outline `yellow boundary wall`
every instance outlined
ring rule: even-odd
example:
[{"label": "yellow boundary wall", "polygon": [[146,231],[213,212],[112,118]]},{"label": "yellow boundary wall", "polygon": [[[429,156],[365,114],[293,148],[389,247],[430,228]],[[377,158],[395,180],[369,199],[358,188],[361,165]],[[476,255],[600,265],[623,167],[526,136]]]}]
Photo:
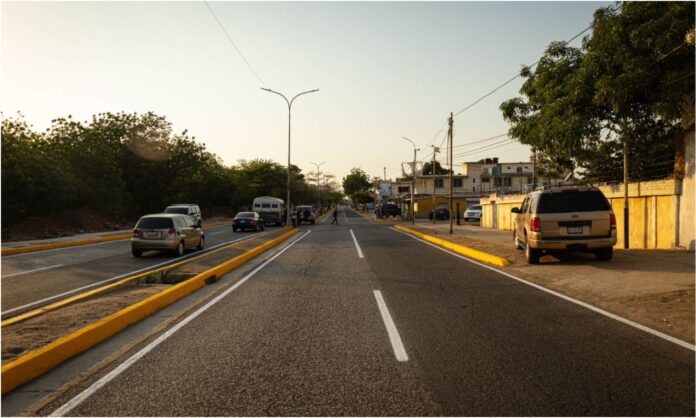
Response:
[{"label": "yellow boundary wall", "polygon": [[511,263],[507,259],[468,247],[426,234],[398,225],[393,226],[399,230],[410,234],[429,242],[450,250],[465,256],[471,258],[498,266],[507,266]]},{"label": "yellow boundary wall", "polygon": [[[130,233],[125,234],[121,234],[104,237],[90,239],[69,241],[44,244],[15,248],[3,249],[0,251],[0,255],[6,256],[24,253],[49,250],[53,249],[86,245],[104,242],[129,239],[133,235]],[[204,226],[208,228],[228,224],[229,222],[212,223]]]},{"label": "yellow boundary wall", "polygon": [[40,376],[63,362],[112,336],[131,325],[169,305],[204,286],[207,280],[214,277],[218,278],[294,235],[298,233],[296,228],[287,233],[226,262],[197,275],[190,279],[134,304],[53,342],[39,349],[29,353],[3,366],[1,370],[3,394]]}]

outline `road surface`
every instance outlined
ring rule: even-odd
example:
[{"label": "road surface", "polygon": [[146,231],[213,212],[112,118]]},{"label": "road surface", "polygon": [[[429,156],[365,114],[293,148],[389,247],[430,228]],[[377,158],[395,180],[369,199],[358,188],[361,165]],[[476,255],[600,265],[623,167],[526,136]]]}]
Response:
[{"label": "road surface", "polygon": [[419,415],[694,415],[694,352],[459,258],[382,225],[373,224],[348,209],[340,211],[339,226],[330,225],[331,218],[321,224],[300,227],[305,232],[281,253],[242,277],[239,283],[185,320],[174,332],[144,348],[141,357],[119,359],[120,367],[77,397],[78,390],[61,401],[57,412],[69,415],[116,416],[354,415],[366,416]]}]

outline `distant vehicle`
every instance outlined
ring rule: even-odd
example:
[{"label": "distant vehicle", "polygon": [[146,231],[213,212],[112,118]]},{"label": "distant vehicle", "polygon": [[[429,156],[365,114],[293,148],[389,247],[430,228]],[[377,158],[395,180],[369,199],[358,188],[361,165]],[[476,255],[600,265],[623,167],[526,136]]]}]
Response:
[{"label": "distant vehicle", "polygon": [[586,186],[566,186],[535,191],[527,195],[520,208],[512,208],[511,212],[516,214],[513,235],[514,244],[517,249],[524,249],[528,264],[538,264],[541,254],[562,251],[571,251],[594,252],[598,260],[606,261],[612,259],[613,247],[617,242],[616,219],[610,204],[598,188]]},{"label": "distant vehicle", "polygon": [[482,206],[480,205],[473,205],[467,209],[464,213],[463,217],[465,221],[473,221],[480,222],[482,213]]},{"label": "distant vehicle", "polygon": [[[450,216],[450,214],[449,210],[447,206],[439,206],[435,208],[435,214],[436,220],[449,220]],[[429,215],[429,219],[433,220],[432,219],[433,214],[431,210],[431,212]]]},{"label": "distant vehicle", "polygon": [[233,231],[249,229],[256,231],[263,231],[265,228],[264,221],[257,212],[239,212],[234,218],[232,222],[233,226]]},{"label": "distant vehicle", "polygon": [[401,210],[398,205],[397,205],[393,203],[386,203],[384,206],[384,216],[387,217],[392,216],[394,217],[401,216]]},{"label": "distant vehicle", "polygon": [[313,208],[310,206],[304,205],[302,206],[298,206],[295,211],[296,223],[298,225],[302,224],[303,222],[312,224],[313,225],[315,224],[315,220]]},{"label": "distant vehicle", "polygon": [[133,230],[131,241],[132,256],[140,257],[145,250],[166,250],[173,251],[176,256],[183,256],[185,249],[194,247],[200,250],[204,249],[205,243],[204,233],[200,227],[196,226],[190,216],[180,214],[165,213],[148,215],[141,217]]},{"label": "distant vehicle", "polygon": [[285,208],[283,200],[274,197],[266,196],[256,197],[253,201],[253,211],[257,212],[266,224],[270,224],[281,225],[284,221],[284,212]]},{"label": "distant vehicle", "polygon": [[178,203],[168,206],[164,211],[164,213],[173,213],[187,215],[191,217],[194,222],[195,226],[202,227],[202,221],[201,210],[197,204]]}]

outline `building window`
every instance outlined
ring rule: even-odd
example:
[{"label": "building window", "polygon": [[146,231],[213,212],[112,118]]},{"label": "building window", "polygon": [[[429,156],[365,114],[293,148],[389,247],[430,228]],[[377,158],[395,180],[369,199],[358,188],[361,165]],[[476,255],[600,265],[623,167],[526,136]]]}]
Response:
[{"label": "building window", "polygon": [[498,186],[511,186],[512,184],[512,178],[510,177],[499,177],[495,178],[495,185]]},{"label": "building window", "polygon": [[482,177],[481,180],[482,183],[489,183],[490,181],[491,180],[487,177]]},{"label": "building window", "polygon": [[460,178],[457,178],[453,179],[453,187],[463,187],[463,180]]},{"label": "building window", "polygon": [[474,178],[472,178],[472,182],[475,183],[476,179]]},{"label": "building window", "polygon": [[410,187],[408,186],[399,186],[398,189],[398,193],[401,194],[405,193],[409,193],[410,189]]},{"label": "building window", "polygon": [[444,179],[435,179],[435,187],[438,188],[443,188],[444,186]]},{"label": "building window", "polygon": [[516,173],[522,173],[522,167],[517,167],[516,171],[518,172]]}]

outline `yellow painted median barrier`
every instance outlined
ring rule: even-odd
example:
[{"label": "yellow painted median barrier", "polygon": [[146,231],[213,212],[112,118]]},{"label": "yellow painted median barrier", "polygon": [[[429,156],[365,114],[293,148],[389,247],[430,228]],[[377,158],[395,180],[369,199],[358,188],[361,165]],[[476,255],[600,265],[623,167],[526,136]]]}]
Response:
[{"label": "yellow painted median barrier", "polygon": [[156,312],[204,286],[207,280],[220,277],[299,232],[296,228],[282,235],[220,265],[199,274],[185,281],[102,319],[15,360],[3,366],[1,370],[2,380],[2,393],[5,394],[13,389],[38,377],[65,361],[114,335],[129,326]]},{"label": "yellow painted median barrier", "polygon": [[[131,233],[126,233],[103,237],[88,239],[42,244],[30,246],[14,248],[3,249],[0,251],[0,255],[4,256],[55,249],[68,247],[94,244],[103,242],[123,240],[133,237]],[[228,224],[231,222],[218,222],[204,225],[205,228],[208,228]]]},{"label": "yellow painted median barrier", "polygon": [[507,266],[511,263],[507,259],[481,251],[459,244],[416,231],[412,229],[404,227],[400,225],[395,225],[396,229],[415,236],[426,241],[437,245],[467,257],[481,261],[498,266]]}]

